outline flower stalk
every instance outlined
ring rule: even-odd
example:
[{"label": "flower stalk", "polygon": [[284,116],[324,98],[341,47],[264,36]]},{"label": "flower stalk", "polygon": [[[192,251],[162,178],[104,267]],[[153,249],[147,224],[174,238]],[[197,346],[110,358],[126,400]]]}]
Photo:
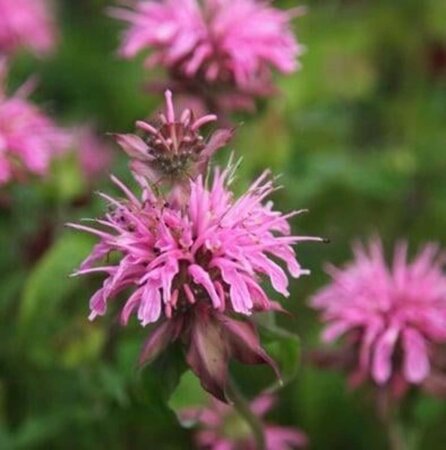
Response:
[{"label": "flower stalk", "polygon": [[249,426],[252,432],[256,445],[256,450],[267,450],[264,430],[262,422],[258,418],[252,411],[247,400],[245,398],[238,387],[233,378],[230,377],[228,382],[226,394],[236,410]]}]

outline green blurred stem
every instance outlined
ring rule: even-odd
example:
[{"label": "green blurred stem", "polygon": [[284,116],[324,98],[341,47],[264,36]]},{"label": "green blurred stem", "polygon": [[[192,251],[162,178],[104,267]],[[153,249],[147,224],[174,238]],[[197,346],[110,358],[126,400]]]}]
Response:
[{"label": "green blurred stem", "polygon": [[387,427],[389,441],[390,449],[393,450],[409,450],[409,447],[406,441],[404,434],[404,430],[398,421],[394,420],[390,421]]},{"label": "green blurred stem", "polygon": [[237,411],[250,427],[256,443],[256,450],[267,450],[264,431],[262,422],[258,418],[252,411],[248,402],[240,391],[234,380],[230,378],[227,387],[227,394]]}]

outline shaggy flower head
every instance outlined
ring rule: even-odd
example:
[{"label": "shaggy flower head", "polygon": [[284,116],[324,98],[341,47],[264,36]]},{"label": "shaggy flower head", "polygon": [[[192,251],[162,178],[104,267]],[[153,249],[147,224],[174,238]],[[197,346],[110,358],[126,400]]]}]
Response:
[{"label": "shaggy flower head", "polygon": [[139,0],[132,9],[114,9],[113,15],[130,23],[130,27],[125,34],[120,51],[123,57],[132,58],[145,49],[152,52],[146,63],[151,67],[160,65],[168,69],[175,78],[193,79],[210,86],[232,86],[242,92],[258,95],[265,95],[271,92],[271,68],[284,73],[290,73],[298,69],[297,57],[302,53],[302,48],[296,41],[290,26],[291,19],[303,11],[299,8],[289,11],[283,11],[275,8],[265,1],[249,0],[165,0],[161,1]]},{"label": "shaggy flower head", "polygon": [[[146,180],[139,178],[144,192],[140,201],[123,185],[114,178],[127,197],[123,202],[104,195],[114,209],[104,219],[97,221],[105,230],[74,224],[70,226],[97,235],[101,240],[76,274],[105,272],[107,276],[102,287],[91,299],[91,319],[105,314],[108,302],[122,291],[134,290],[121,311],[122,323],[127,323],[131,315],[135,314],[143,326],[160,321],[162,323],[151,336],[143,352],[142,361],[152,360],[170,341],[182,336],[189,344],[187,359],[207,389],[220,398],[224,398],[223,389],[226,381],[227,361],[230,354],[247,363],[271,362],[260,346],[255,330],[249,322],[232,320],[228,315],[235,312],[248,317],[255,311],[263,311],[277,308],[276,304],[269,299],[260,284],[262,277],[268,278],[278,293],[288,297],[288,281],[286,273],[275,260],[282,260],[293,277],[297,278],[309,272],[299,267],[292,245],[302,241],[319,239],[291,235],[287,219],[295,214],[284,215],[273,210],[271,204],[263,205],[263,200],[275,189],[267,174],[262,175],[243,196],[235,201],[227,188],[230,171],[216,171],[212,185],[209,189],[201,176],[190,183],[190,199],[181,210],[160,202],[154,196]],[[94,267],[94,263],[112,253],[121,254],[118,263]]]},{"label": "shaggy flower head", "polygon": [[12,179],[23,178],[24,175],[29,174],[44,176],[47,172],[52,159],[66,150],[69,144],[68,135],[61,130],[36,106],[31,103],[26,97],[30,89],[30,85],[25,85],[11,97],[7,97],[2,88],[6,73],[6,66],[0,62],[0,185],[7,183]]},{"label": "shaggy flower head", "polygon": [[168,90],[165,94],[166,104],[166,112],[159,115],[159,124],[152,124],[142,121],[136,122],[136,126],[145,134],[143,138],[133,134],[118,134],[114,136],[118,143],[132,159],[131,167],[134,172],[145,177],[152,183],[157,184],[166,180],[172,184],[189,184],[189,180],[204,172],[212,155],[220,148],[225,145],[232,135],[231,130],[217,130],[206,143],[199,129],[206,124],[214,121],[218,118],[211,114],[195,119],[192,111],[186,108],[177,118],[172,100],[172,93]]},{"label": "shaggy flower head", "polygon": [[53,50],[56,43],[56,35],[55,28],[46,0],[0,0],[0,53],[9,54],[13,53],[23,47],[27,48],[39,55],[45,54]]},{"label": "shaggy flower head", "polygon": [[355,260],[343,269],[329,268],[329,273],[332,277],[332,283],[316,294],[312,301],[313,307],[323,311],[323,318],[328,324],[323,334],[324,341],[332,341],[341,335],[348,334],[355,346],[359,368],[359,379],[363,379],[368,373],[377,384],[382,385],[394,379],[402,378],[405,383],[419,384],[429,375],[431,368],[430,358],[435,344],[446,342],[446,277],[443,272],[444,256],[439,255],[437,247],[430,245],[425,246],[412,262],[407,262],[407,244],[397,245],[392,268],[388,267],[384,259],[381,242],[374,240],[368,250],[359,245],[355,247]]},{"label": "shaggy flower head", "polygon": [[[203,409],[188,409],[183,412],[184,417],[198,419],[199,429],[196,433],[195,437],[197,448],[205,450],[255,450],[256,446],[251,430],[245,422],[231,406],[212,399],[210,406]],[[308,441],[306,435],[297,429],[264,423],[266,446],[267,450],[289,450],[306,447]],[[271,410],[277,400],[273,395],[264,394],[256,398],[250,405],[251,410],[257,417],[262,418]]]}]

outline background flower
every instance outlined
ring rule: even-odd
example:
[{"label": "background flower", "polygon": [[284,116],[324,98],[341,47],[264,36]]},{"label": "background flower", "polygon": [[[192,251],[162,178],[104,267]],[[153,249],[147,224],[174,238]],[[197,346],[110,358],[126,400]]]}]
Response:
[{"label": "background flower", "polygon": [[[183,416],[198,419],[198,430],[195,435],[198,449],[219,450],[255,450],[256,446],[250,429],[244,421],[232,407],[212,398],[209,407],[201,409],[191,408],[183,411]],[[308,441],[306,435],[296,428],[274,425],[264,421],[264,429],[267,450],[289,450],[306,447]],[[250,405],[251,410],[257,417],[262,419],[274,406],[278,399],[272,395],[264,394],[257,397]]]},{"label": "background flower", "polygon": [[39,55],[46,54],[54,49],[57,40],[55,23],[47,0],[0,0],[0,53],[10,54],[21,48],[26,48]]},{"label": "background flower", "polygon": [[299,9],[284,11],[273,7],[269,2],[250,0],[206,0],[202,2],[195,0],[165,0],[161,2],[142,0],[129,9],[113,9],[114,16],[130,23],[129,29],[125,32],[120,51],[121,56],[132,58],[142,51],[149,50],[151,53],[146,62],[150,68],[159,65],[166,68],[174,78],[192,80],[193,85],[206,83],[211,86],[230,87],[240,93],[239,98],[228,90],[226,102],[233,95],[232,104],[241,106],[250,100],[244,100],[243,94],[250,96],[271,94],[273,85],[271,78],[272,68],[286,74],[298,69],[297,57],[302,53],[302,46],[298,44],[291,30],[290,22],[294,15],[303,12]]},{"label": "background flower", "polygon": [[329,342],[344,334],[349,334],[356,346],[359,376],[364,377],[368,375],[381,386],[398,374],[402,375],[406,382],[418,384],[425,380],[430,372],[432,354],[435,344],[446,344],[446,277],[443,271],[445,259],[436,246],[426,245],[411,263],[407,261],[407,244],[401,243],[396,248],[393,264],[390,269],[385,262],[381,243],[376,239],[370,243],[368,251],[359,245],[355,246],[355,260],[343,269],[329,268],[328,271],[332,278],[332,283],[318,292],[312,300],[312,307],[322,311],[322,318],[327,324],[323,334],[323,339]]},{"label": "background flower", "polygon": [[67,150],[70,141],[68,134],[58,127],[42,110],[27,99],[32,83],[26,84],[10,97],[6,95],[4,83],[6,79],[7,68],[4,62],[0,62],[0,83],[4,82],[0,87],[0,184],[5,184],[13,179],[22,178],[28,174],[43,176],[47,174],[52,159]]}]

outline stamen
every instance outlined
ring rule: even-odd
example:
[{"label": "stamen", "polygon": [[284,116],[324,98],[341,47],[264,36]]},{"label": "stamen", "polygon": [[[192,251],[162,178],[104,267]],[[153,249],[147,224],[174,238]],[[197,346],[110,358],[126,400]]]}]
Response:
[{"label": "stamen", "polygon": [[166,108],[167,115],[167,119],[168,123],[175,123],[175,115],[172,98],[172,93],[170,90],[166,90],[165,95],[166,104],[167,110]]},{"label": "stamen", "polygon": [[189,303],[193,304],[196,303],[196,300],[194,295],[191,289],[188,284],[184,284],[183,287],[184,290]]},{"label": "stamen", "polygon": [[137,121],[136,124],[137,127],[154,135],[158,135],[159,133],[159,132],[156,128],[149,124],[143,121]]},{"label": "stamen", "polygon": [[198,119],[192,124],[191,129],[194,131],[198,130],[200,127],[207,123],[212,122],[217,120],[217,116],[212,114],[211,114],[203,116],[199,119]]}]

